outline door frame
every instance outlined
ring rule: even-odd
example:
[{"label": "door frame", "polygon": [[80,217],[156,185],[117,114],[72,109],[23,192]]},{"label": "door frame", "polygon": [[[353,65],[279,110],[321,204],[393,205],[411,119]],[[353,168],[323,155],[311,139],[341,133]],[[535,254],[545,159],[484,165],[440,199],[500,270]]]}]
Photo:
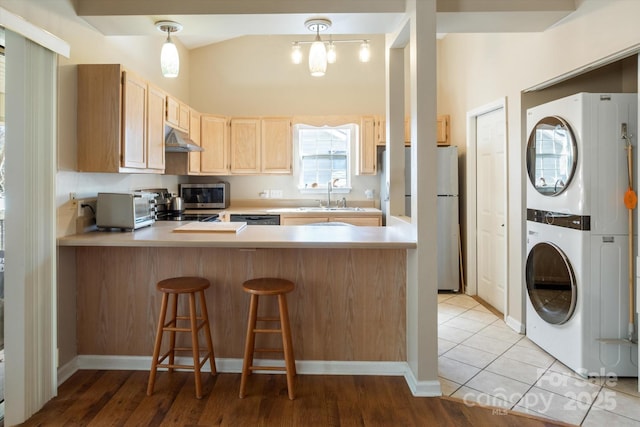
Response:
[{"label": "door frame", "polygon": [[[469,295],[477,295],[477,197],[476,180],[471,178],[477,175],[477,140],[476,125],[477,117],[495,110],[502,109],[505,129],[504,134],[505,161],[504,168],[506,178],[508,178],[507,109],[507,98],[505,97],[467,112],[466,121],[467,134],[466,151],[466,207],[465,211],[466,215],[465,227],[466,231],[466,245],[465,249],[466,267],[466,286],[465,293]],[[506,258],[504,265],[506,282],[503,305],[504,309],[504,320],[508,317],[509,309],[508,305],[509,297],[508,272],[509,258],[509,252],[508,248],[509,236],[508,185],[505,178],[505,193],[506,197],[505,204],[505,241],[507,245]]]}]

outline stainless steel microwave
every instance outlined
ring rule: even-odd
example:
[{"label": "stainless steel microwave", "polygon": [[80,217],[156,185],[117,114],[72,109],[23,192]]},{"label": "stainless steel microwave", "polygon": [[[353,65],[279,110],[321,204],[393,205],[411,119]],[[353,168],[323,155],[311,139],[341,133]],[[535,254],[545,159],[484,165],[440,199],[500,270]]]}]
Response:
[{"label": "stainless steel microwave", "polygon": [[230,187],[228,182],[217,182],[219,183],[197,184],[179,184],[179,193],[184,203],[185,209],[224,209],[229,206],[230,198]]}]

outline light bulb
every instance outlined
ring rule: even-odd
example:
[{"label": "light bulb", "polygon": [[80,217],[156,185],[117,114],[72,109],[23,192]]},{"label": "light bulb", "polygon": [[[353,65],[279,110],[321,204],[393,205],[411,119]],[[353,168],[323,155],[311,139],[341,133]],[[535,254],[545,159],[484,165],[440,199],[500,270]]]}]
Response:
[{"label": "light bulb", "polygon": [[296,42],[295,42],[292,47],[291,58],[293,63],[296,64],[300,64],[302,61],[302,53],[301,46]]},{"label": "light bulb", "polygon": [[163,76],[167,78],[174,78],[178,76],[179,72],[179,56],[177,48],[175,44],[171,41],[169,32],[167,39],[163,45],[161,52],[161,68]]},{"label": "light bulb", "polygon": [[367,41],[363,41],[363,42],[360,47],[359,56],[360,61],[363,62],[369,62],[370,58],[370,49],[369,44]]},{"label": "light bulb", "polygon": [[327,52],[327,61],[330,65],[335,63],[337,58],[335,44],[331,41],[329,44]]},{"label": "light bulb", "polygon": [[309,69],[312,76],[324,76],[327,66],[327,53],[325,45],[321,40],[318,35],[315,40],[312,44],[309,51]]}]

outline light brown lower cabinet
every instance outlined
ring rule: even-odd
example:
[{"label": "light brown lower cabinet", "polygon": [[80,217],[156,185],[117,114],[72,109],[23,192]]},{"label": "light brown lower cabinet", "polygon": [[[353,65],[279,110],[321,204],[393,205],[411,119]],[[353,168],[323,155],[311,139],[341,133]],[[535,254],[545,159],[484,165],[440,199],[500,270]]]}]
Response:
[{"label": "light brown lower cabinet", "polygon": [[281,215],[280,221],[281,225],[306,225],[315,223],[342,222],[357,226],[382,226],[382,221],[380,216],[348,216],[344,217],[330,216],[332,217],[324,216],[295,216]]}]

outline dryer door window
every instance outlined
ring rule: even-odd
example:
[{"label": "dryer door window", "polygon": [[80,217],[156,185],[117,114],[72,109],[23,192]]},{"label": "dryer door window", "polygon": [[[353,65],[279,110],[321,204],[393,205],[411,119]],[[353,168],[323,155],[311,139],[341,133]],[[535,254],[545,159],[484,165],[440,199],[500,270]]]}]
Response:
[{"label": "dryer door window", "polygon": [[574,135],[569,125],[563,119],[554,116],[545,118],[539,121],[532,130],[528,140],[526,157],[528,176],[535,189],[543,195],[554,196],[562,193],[569,184],[575,171],[577,160],[577,147]]},{"label": "dryer door window", "polygon": [[575,276],[567,256],[556,246],[550,243],[544,242],[535,245],[531,250],[527,259],[526,272],[526,281],[529,298],[535,310],[542,319],[551,324],[563,324],[571,318],[575,309],[577,298],[577,292]]}]

